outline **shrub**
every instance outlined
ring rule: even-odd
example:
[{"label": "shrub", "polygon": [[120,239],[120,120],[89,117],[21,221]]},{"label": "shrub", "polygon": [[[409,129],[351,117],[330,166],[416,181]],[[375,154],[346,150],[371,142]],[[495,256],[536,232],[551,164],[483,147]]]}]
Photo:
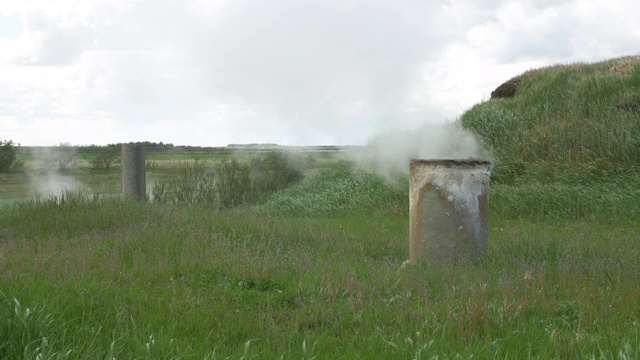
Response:
[{"label": "shrub", "polygon": [[11,140],[0,140],[0,172],[8,172],[12,166],[16,158],[16,151],[15,147],[19,145],[15,143]]},{"label": "shrub", "polygon": [[92,168],[100,170],[107,170],[110,168],[117,156],[118,152],[116,148],[111,146],[108,146],[100,151],[95,158],[91,160]]},{"label": "shrub", "polygon": [[49,170],[65,170],[72,162],[76,152],[76,148],[72,146],[68,143],[60,143],[60,145],[49,148],[41,152],[40,156],[41,155],[44,167]]},{"label": "shrub", "polygon": [[251,202],[254,198],[253,189],[250,177],[249,165],[233,160],[231,161],[224,161],[216,165],[213,172],[207,172],[203,163],[196,161],[192,163],[186,163],[181,167],[180,174],[176,177],[161,181],[152,187],[152,198],[154,202],[162,204],[189,205],[196,205],[223,210],[243,205]]},{"label": "shrub", "polygon": [[217,203],[217,195],[213,177],[205,171],[204,165],[198,162],[190,163],[186,162],[182,167],[178,176],[162,181],[154,185],[152,189],[152,201],[161,204],[188,205],[201,205],[207,207],[215,207]]},{"label": "shrub", "polygon": [[233,160],[231,161],[224,161],[216,165],[214,174],[215,186],[219,196],[220,206],[222,210],[244,205],[253,201],[255,197],[254,189],[251,182],[249,165]]},{"label": "shrub", "polygon": [[313,164],[308,160],[296,166],[290,157],[280,152],[270,152],[266,156],[253,159],[248,163],[240,162],[236,160],[223,161],[215,165],[212,172],[206,172],[203,164],[197,161],[193,163],[186,163],[177,177],[159,182],[152,189],[153,202],[171,204],[192,205],[197,204],[222,210],[265,201],[269,196],[275,192],[285,189],[302,178],[304,165]]},{"label": "shrub", "polygon": [[303,178],[303,170],[293,166],[288,155],[282,152],[276,151],[267,153],[264,157],[259,157],[251,160],[250,165],[253,184],[257,196],[262,200],[272,193],[284,189]]}]

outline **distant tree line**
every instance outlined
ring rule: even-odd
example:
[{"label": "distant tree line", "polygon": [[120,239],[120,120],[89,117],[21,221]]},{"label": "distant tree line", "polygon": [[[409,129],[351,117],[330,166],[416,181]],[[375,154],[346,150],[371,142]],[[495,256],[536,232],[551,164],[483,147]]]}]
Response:
[{"label": "distant tree line", "polygon": [[[77,154],[82,155],[90,155],[97,154],[101,152],[106,148],[117,149],[118,154],[121,154],[122,143],[112,143],[105,145],[87,145],[77,146]],[[175,152],[177,148],[174,144],[169,143],[157,142],[159,143],[146,141],[139,143],[144,145],[146,153],[153,154]]]}]

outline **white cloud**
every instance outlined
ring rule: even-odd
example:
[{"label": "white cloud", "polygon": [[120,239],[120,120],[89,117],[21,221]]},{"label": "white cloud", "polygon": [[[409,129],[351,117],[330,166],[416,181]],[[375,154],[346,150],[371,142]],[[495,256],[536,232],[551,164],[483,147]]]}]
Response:
[{"label": "white cloud", "polygon": [[0,0],[0,18],[20,18],[22,27],[19,37],[0,38],[0,136],[26,144],[93,143],[144,140],[203,145],[251,142],[274,142],[286,144],[363,143],[379,130],[413,128],[423,123],[453,119],[469,106],[488,97],[490,91],[504,81],[530,68],[562,62],[589,61],[637,53],[640,29],[634,15],[640,13],[640,4],[633,0],[545,1],[451,0],[443,3],[415,1],[317,0],[302,1],[286,0],[260,1],[250,0],[184,1],[118,0],[16,1]]}]

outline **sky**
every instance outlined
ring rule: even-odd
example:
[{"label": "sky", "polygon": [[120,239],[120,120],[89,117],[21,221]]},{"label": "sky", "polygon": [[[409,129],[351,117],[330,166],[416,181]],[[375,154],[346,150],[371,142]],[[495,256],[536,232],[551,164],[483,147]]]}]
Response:
[{"label": "sky", "polygon": [[0,0],[0,140],[10,140],[28,146],[65,144],[82,145],[145,141],[202,146],[225,146],[232,143],[275,143],[283,145],[361,145],[390,131],[410,131],[426,124],[451,122],[476,103],[488,100],[491,91],[507,80],[527,70],[562,63],[591,62],[640,53],[640,0],[530,0],[508,1],[486,0],[254,0]]}]

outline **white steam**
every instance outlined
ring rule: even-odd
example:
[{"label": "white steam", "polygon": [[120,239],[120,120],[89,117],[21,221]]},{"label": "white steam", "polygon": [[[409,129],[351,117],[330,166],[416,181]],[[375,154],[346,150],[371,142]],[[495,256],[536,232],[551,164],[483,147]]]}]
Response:
[{"label": "white steam", "polygon": [[32,151],[32,155],[40,160],[40,166],[30,172],[30,183],[32,191],[35,195],[45,197],[58,197],[63,195],[68,192],[77,192],[85,188],[81,182],[68,173],[72,172],[76,165],[73,159],[75,152],[75,148],[68,144],[60,144],[59,146],[35,148]]},{"label": "white steam", "polygon": [[31,185],[33,190],[36,195],[46,197],[60,196],[68,192],[76,192],[82,190],[84,187],[80,181],[71,176],[63,175],[54,170],[50,170],[43,173],[35,173],[31,175]]},{"label": "white steam", "polygon": [[391,179],[399,175],[408,173],[410,159],[462,159],[488,156],[482,153],[478,142],[475,136],[471,131],[464,129],[459,121],[451,122],[432,124],[425,123],[418,128],[406,130],[399,130],[376,135],[362,148],[351,153],[352,159],[360,166],[386,178]]}]

